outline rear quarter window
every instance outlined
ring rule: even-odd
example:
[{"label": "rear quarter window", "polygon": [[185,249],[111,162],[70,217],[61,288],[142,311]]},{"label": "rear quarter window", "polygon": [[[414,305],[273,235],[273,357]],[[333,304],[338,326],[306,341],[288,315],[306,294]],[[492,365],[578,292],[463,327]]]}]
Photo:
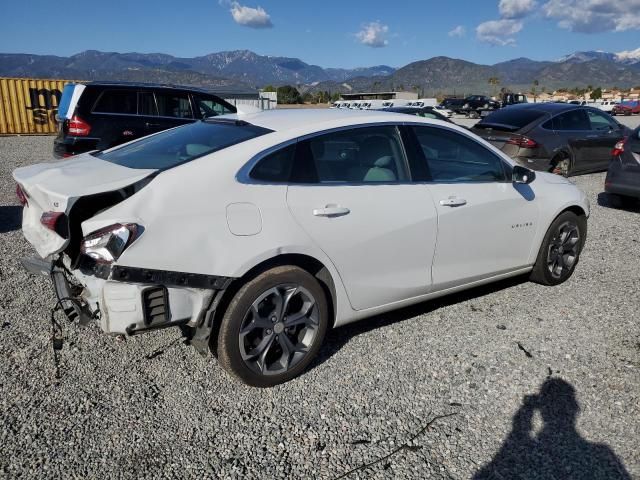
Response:
[{"label": "rear quarter window", "polygon": [[99,97],[93,109],[94,113],[129,114],[134,115],[137,113],[137,92],[134,90],[106,90]]},{"label": "rear quarter window", "polygon": [[200,121],[188,125],[164,131],[129,144],[104,152],[99,152],[92,155],[103,160],[130,168],[139,169],[154,169],[165,170],[191,161],[195,159],[271,132],[271,130],[245,123]]}]

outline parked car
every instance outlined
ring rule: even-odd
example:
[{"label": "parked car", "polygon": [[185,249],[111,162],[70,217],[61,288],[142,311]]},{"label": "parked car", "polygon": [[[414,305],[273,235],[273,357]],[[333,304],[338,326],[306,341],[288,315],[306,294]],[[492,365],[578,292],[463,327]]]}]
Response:
[{"label": "parked car", "polygon": [[409,102],[407,106],[420,107],[427,107],[425,106],[433,107],[437,105],[438,103],[436,98],[423,98]]},{"label": "parked car", "polygon": [[613,108],[617,103],[618,102],[605,100],[594,105],[596,107],[608,113],[612,112]]},{"label": "parked car", "polygon": [[54,155],[58,158],[67,157],[94,150],[103,150],[160,131],[193,122],[201,118],[237,112],[235,107],[219,97],[203,90],[192,88],[148,84],[91,82],[86,84],[67,84],[63,90],[57,117],[59,126],[59,132],[54,142]]},{"label": "parked car", "polygon": [[537,170],[553,172],[567,176],[575,174],[607,170],[610,158],[610,153],[615,144],[631,131],[609,115],[598,109],[561,103],[515,105],[494,112],[475,125],[472,131],[490,142],[522,165]]},{"label": "parked car", "polygon": [[430,118],[440,120],[451,123],[453,123],[449,118],[444,115],[439,111],[433,107],[418,107],[409,106],[405,107],[395,107],[380,109],[380,111],[384,111],[394,113],[400,113],[419,116],[419,117]]},{"label": "parked car", "polygon": [[432,107],[439,112],[442,115],[448,118],[451,118],[453,114],[454,113],[450,110],[440,105],[435,105],[437,106]]},{"label": "parked car", "polygon": [[382,107],[384,101],[382,100],[373,99],[371,100],[364,100],[361,104],[360,109],[363,110],[377,109]]},{"label": "parked car", "polygon": [[624,200],[640,198],[640,127],[638,127],[626,138],[618,142],[614,147],[605,182],[605,191],[611,194],[618,195]]},{"label": "parked car", "polygon": [[322,111],[271,110],[255,114],[216,117],[167,131],[106,151],[81,155],[65,161],[26,166],[13,171],[23,208],[23,233],[42,258],[22,262],[29,270],[50,275],[60,303],[70,317],[97,321],[107,333],[131,335],[180,325],[192,344],[202,351],[213,350],[224,368],[248,384],[263,387],[290,380],[305,370],[320,348],[327,329],[467,288],[526,273],[532,281],[557,286],[572,276],[586,238],[589,203],[584,193],[564,178],[518,166],[509,157],[462,127],[419,117],[385,112],[345,112],[326,109]]},{"label": "parked car", "polygon": [[494,103],[487,108],[481,108],[473,112],[470,116],[474,118],[481,117],[486,117],[498,108],[504,108],[513,105],[529,103],[526,95],[519,93],[506,92],[502,94],[501,93],[499,105],[497,107]]},{"label": "parked car", "polygon": [[614,106],[611,112],[611,115],[622,115],[629,116],[635,114],[640,114],[640,101],[625,101]]},{"label": "parked car", "polygon": [[389,100],[384,100],[382,104],[382,108],[387,108],[398,107],[407,106],[411,101],[412,100],[398,99],[393,99]]},{"label": "parked car", "polygon": [[450,98],[443,101],[441,105],[457,113],[473,116],[475,118],[479,117],[480,115],[479,111],[483,109],[497,109],[501,107],[500,102],[493,100],[489,97],[482,95],[472,95],[462,99]]}]

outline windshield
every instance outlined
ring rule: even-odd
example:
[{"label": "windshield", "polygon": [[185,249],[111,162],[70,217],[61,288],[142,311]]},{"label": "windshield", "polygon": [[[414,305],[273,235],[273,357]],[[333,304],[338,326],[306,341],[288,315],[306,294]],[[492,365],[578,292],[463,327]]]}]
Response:
[{"label": "windshield", "polygon": [[92,155],[103,160],[130,168],[143,169],[168,169],[206,155],[265,134],[272,131],[243,122],[234,120],[220,121],[201,121],[166,131],[114,149],[107,152],[98,152]]}]

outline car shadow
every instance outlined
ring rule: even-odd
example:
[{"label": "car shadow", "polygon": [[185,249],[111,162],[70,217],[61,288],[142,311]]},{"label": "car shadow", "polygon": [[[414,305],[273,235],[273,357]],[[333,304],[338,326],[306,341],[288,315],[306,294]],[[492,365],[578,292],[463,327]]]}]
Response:
[{"label": "car shadow", "polygon": [[[631,480],[630,475],[622,462],[608,445],[590,442],[581,436],[576,427],[580,406],[577,400],[575,389],[571,384],[561,378],[551,377],[545,380],[537,394],[525,396],[520,407],[512,419],[512,429],[491,461],[484,466],[473,476],[473,480],[516,479],[544,478],[549,479],[584,479]],[[542,423],[540,427],[534,428],[534,417],[537,412]]]},{"label": "car shadow", "polygon": [[631,212],[640,213],[640,199],[626,198],[610,194],[606,192],[602,192],[598,194],[597,201],[598,205],[607,208],[609,208]]},{"label": "car shadow", "polygon": [[377,315],[343,326],[329,330],[318,355],[311,365],[310,370],[320,365],[330,358],[353,338],[379,328],[404,321],[422,315],[432,312],[444,307],[469,300],[479,298],[501,290],[528,282],[529,274],[525,274],[503,280],[424,302],[382,314]]},{"label": "car shadow", "polygon": [[22,217],[22,210],[23,210],[21,206],[0,206],[0,233],[5,233],[21,229]]}]

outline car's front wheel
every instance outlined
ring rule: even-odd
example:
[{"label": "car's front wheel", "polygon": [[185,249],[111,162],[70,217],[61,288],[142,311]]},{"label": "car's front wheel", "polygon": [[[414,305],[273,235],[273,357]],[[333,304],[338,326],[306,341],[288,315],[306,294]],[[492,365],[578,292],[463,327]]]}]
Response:
[{"label": "car's front wheel", "polygon": [[258,387],[270,387],[290,380],[299,375],[311,362],[320,348],[328,326],[328,308],[325,293],[318,281],[309,273],[297,266],[280,266],[264,272],[242,286],[231,301],[224,314],[218,335],[217,352],[220,364],[230,373],[247,384]]},{"label": "car's front wheel", "polygon": [[586,218],[567,211],[559,215],[550,226],[544,238],[537,257],[536,262],[530,276],[531,281],[545,285],[558,285],[570,278],[574,271],[586,239],[587,227]]}]

